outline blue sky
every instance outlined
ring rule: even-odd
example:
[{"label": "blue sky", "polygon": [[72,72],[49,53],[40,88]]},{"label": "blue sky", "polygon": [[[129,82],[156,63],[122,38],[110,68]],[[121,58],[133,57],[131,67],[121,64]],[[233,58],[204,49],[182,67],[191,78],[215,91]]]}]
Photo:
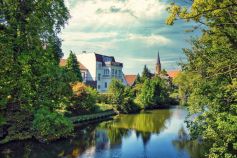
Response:
[{"label": "blue sky", "polygon": [[70,50],[77,54],[81,53],[83,51],[92,52],[96,52],[101,54],[114,56],[117,61],[123,62],[124,66],[123,70],[125,74],[136,74],[141,72],[145,64],[146,64],[153,73],[155,67],[156,57],[159,49],[161,59],[162,67],[168,70],[174,70],[179,68],[177,64],[181,60],[185,61],[185,57],[182,52],[182,48],[189,47],[187,40],[189,40],[191,36],[195,36],[199,33],[191,32],[188,33],[184,31],[192,27],[192,23],[186,23],[182,21],[177,21],[174,26],[169,26],[164,23],[168,15],[166,8],[168,7],[169,3],[165,1],[153,0],[64,0],[69,9],[71,17],[68,23],[62,31],[61,38],[63,39],[62,46],[64,57],[66,59]]}]

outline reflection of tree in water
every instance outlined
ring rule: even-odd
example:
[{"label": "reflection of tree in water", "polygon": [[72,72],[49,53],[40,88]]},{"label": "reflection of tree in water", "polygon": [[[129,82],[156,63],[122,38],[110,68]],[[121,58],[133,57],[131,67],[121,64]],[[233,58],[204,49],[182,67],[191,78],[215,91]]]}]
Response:
[{"label": "reflection of tree in water", "polygon": [[166,120],[170,118],[171,114],[170,110],[166,109],[162,110],[147,111],[143,113],[130,115],[122,115],[117,119],[111,123],[111,126],[115,128],[132,129],[137,130],[135,131],[147,132],[160,133],[164,128],[165,130],[165,124]]},{"label": "reflection of tree in water", "polygon": [[140,132],[140,135],[143,141],[144,146],[148,143],[151,137],[151,133],[149,132]]},{"label": "reflection of tree in water", "polygon": [[183,127],[179,130],[178,134],[178,138],[177,139],[172,141],[173,145],[179,150],[183,150],[187,151],[192,158],[197,158],[204,157],[204,152],[205,154],[204,148],[205,148],[203,144],[201,144],[196,140],[191,140],[190,141],[189,136]]},{"label": "reflection of tree in water", "polygon": [[3,145],[0,148],[0,157],[3,158],[52,158],[61,157],[65,156],[69,158],[73,158],[77,157],[87,149],[93,146],[95,146],[95,127],[97,126],[89,126],[84,130],[79,132],[75,137],[56,141],[49,144],[45,144],[39,143],[33,140],[29,141],[14,142]]},{"label": "reflection of tree in water", "polygon": [[[152,111],[148,111],[140,114],[130,115],[122,115],[118,117],[119,118],[109,122],[105,122],[98,125],[92,125],[88,126],[83,130],[78,130],[73,138],[69,138],[56,141],[49,144],[43,144],[33,141],[26,141],[10,143],[5,145],[0,146],[0,158],[7,158],[5,157],[13,158],[17,157],[20,158],[49,158],[60,157],[75,158],[79,156],[86,151],[93,153],[97,149],[103,149],[109,145],[121,145],[122,141],[122,138],[130,136],[131,132],[131,129],[134,129],[138,136],[142,138],[144,145],[146,145],[149,141],[152,133],[158,133],[165,129],[165,122],[170,119],[171,113],[169,110],[156,110]],[[82,129],[82,127],[79,128]]]},{"label": "reflection of tree in water", "polygon": [[121,115],[116,119],[112,121],[100,124],[99,128],[103,129],[107,129],[108,136],[110,140],[111,145],[116,145],[121,144],[122,140],[122,138],[127,136],[131,133],[131,129],[134,129],[137,137],[141,137],[143,141],[144,145],[146,145],[149,141],[152,133],[160,133],[164,128],[165,130],[165,124],[167,120],[171,117],[171,111],[167,109],[163,110],[145,111],[145,112],[138,114],[128,114],[130,115],[125,114]]},{"label": "reflection of tree in water", "polygon": [[114,128],[111,126],[111,122],[107,122],[100,124],[98,128],[99,129],[106,129],[109,140],[111,145],[120,145],[122,142],[122,138],[127,136],[129,135],[129,131],[128,129],[124,129]]}]

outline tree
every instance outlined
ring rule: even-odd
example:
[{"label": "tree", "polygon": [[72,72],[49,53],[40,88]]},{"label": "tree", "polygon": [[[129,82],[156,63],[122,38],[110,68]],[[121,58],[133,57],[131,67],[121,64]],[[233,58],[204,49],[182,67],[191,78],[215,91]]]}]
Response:
[{"label": "tree", "polygon": [[141,83],[141,77],[139,73],[138,72],[135,82],[135,84],[137,84]]},{"label": "tree", "polygon": [[121,112],[124,113],[130,113],[139,111],[139,107],[134,103],[133,99],[134,99],[132,94],[131,94],[132,92],[130,87],[125,87],[121,81],[117,79],[113,79],[110,84],[109,87],[108,93],[110,94],[111,103],[114,104],[115,108],[116,109]]},{"label": "tree", "polygon": [[125,88],[125,87],[120,80],[114,78],[114,80],[113,78],[109,85],[108,94],[109,92],[112,96],[111,95],[112,99],[111,101],[112,103],[113,104],[117,104],[115,105],[121,106],[122,102],[124,96],[123,95]]},{"label": "tree", "polygon": [[[0,2],[0,6],[1,10],[0,15],[0,57],[1,55],[0,61],[1,65],[0,70],[0,112],[5,121],[4,126],[0,126],[1,129],[5,127],[8,134],[3,141],[4,142],[16,139],[23,139],[31,137],[41,129],[35,128],[33,132],[32,123],[36,118],[36,111],[46,107],[52,114],[57,113],[63,114],[65,108],[68,104],[71,92],[69,83],[65,82],[64,83],[65,75],[59,67],[59,60],[62,56],[61,45],[61,41],[58,36],[62,28],[68,19],[69,15],[68,11],[64,4],[63,0],[54,1],[50,0],[38,1],[25,0],[19,1],[20,0],[7,1],[5,0]],[[62,125],[64,131],[71,127]],[[57,131],[53,135],[58,135]],[[43,124],[46,122],[40,122]]]},{"label": "tree", "polygon": [[166,81],[157,76],[151,79],[146,79],[142,86],[140,94],[137,95],[136,101],[142,108],[147,109],[157,107],[160,105],[163,105],[168,103],[169,96],[168,91],[168,87],[167,83],[164,82]]},{"label": "tree", "polygon": [[149,70],[145,64],[144,66],[141,78],[141,80],[145,81],[145,79],[150,79],[151,78],[151,74]]},{"label": "tree", "polygon": [[232,0],[218,1],[212,0],[206,1],[194,0],[191,4],[191,8],[182,7],[173,3],[169,9],[170,15],[166,22],[172,25],[176,19],[183,19],[187,21],[194,20],[197,24],[194,29],[202,28],[202,35],[196,39],[192,39],[192,49],[184,49],[184,53],[186,54],[188,61],[186,64],[182,64],[182,68],[188,76],[183,76],[186,78],[193,78],[187,82],[190,85],[189,92],[188,102],[190,114],[198,113],[200,114],[195,120],[189,120],[188,124],[193,138],[200,136],[204,139],[204,143],[208,144],[209,148],[208,157],[236,157],[237,147],[236,142],[237,138],[235,133],[237,132],[237,108],[236,97],[237,59],[237,31],[236,27],[237,15],[236,16],[237,5],[236,1]]},{"label": "tree", "polygon": [[76,78],[75,81],[79,81],[81,82],[83,81],[82,76],[80,70],[79,66],[80,68],[80,66],[77,60],[77,58],[75,54],[71,51],[67,60],[66,69],[67,69],[69,73],[71,73],[75,74]]}]

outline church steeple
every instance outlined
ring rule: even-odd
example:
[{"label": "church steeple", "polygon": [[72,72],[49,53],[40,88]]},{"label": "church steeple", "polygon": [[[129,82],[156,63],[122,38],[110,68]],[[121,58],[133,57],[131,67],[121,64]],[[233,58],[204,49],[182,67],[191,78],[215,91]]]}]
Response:
[{"label": "church steeple", "polygon": [[158,50],[157,59],[156,66],[156,70],[155,74],[158,75],[160,74],[161,70],[161,64],[160,59],[159,52]]}]

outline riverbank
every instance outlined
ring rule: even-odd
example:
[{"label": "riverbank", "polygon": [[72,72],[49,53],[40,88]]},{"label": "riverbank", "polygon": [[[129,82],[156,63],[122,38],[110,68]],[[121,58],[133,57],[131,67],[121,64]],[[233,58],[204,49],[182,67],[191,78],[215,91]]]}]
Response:
[{"label": "riverbank", "polygon": [[170,109],[148,110],[146,112],[141,112],[138,114],[119,114],[117,117],[110,121],[98,123],[91,123],[76,129],[74,136],[61,139],[48,143],[40,143],[32,139],[28,140],[11,142],[0,146],[0,157],[5,158],[13,158],[17,157],[21,158],[26,157],[39,158],[66,157],[70,158],[77,157],[85,158],[89,157],[100,158],[119,157],[123,158],[132,157],[148,157],[153,158],[162,157],[171,158],[175,157],[196,158],[203,157],[200,144],[180,139],[189,134],[186,130],[184,121],[187,114],[186,109],[180,108],[174,108]]},{"label": "riverbank", "polygon": [[119,113],[114,110],[109,110],[105,111],[97,113],[87,115],[83,115],[72,117],[70,119],[74,125],[74,126],[78,126],[91,123],[97,122],[105,120],[107,120],[113,116],[117,115]]},{"label": "riverbank", "polygon": [[[70,119],[73,123],[75,127],[87,124],[89,124],[97,122],[106,121],[114,118],[112,118],[112,117],[119,114],[119,112],[113,109],[109,109],[111,110],[107,110],[91,114],[86,115],[82,115],[78,116],[70,117]],[[143,111],[150,110],[168,109],[176,108],[176,107],[180,105],[158,105],[160,106],[155,106],[151,108],[147,109],[140,109],[140,111],[132,112],[128,114],[138,114]]]}]

